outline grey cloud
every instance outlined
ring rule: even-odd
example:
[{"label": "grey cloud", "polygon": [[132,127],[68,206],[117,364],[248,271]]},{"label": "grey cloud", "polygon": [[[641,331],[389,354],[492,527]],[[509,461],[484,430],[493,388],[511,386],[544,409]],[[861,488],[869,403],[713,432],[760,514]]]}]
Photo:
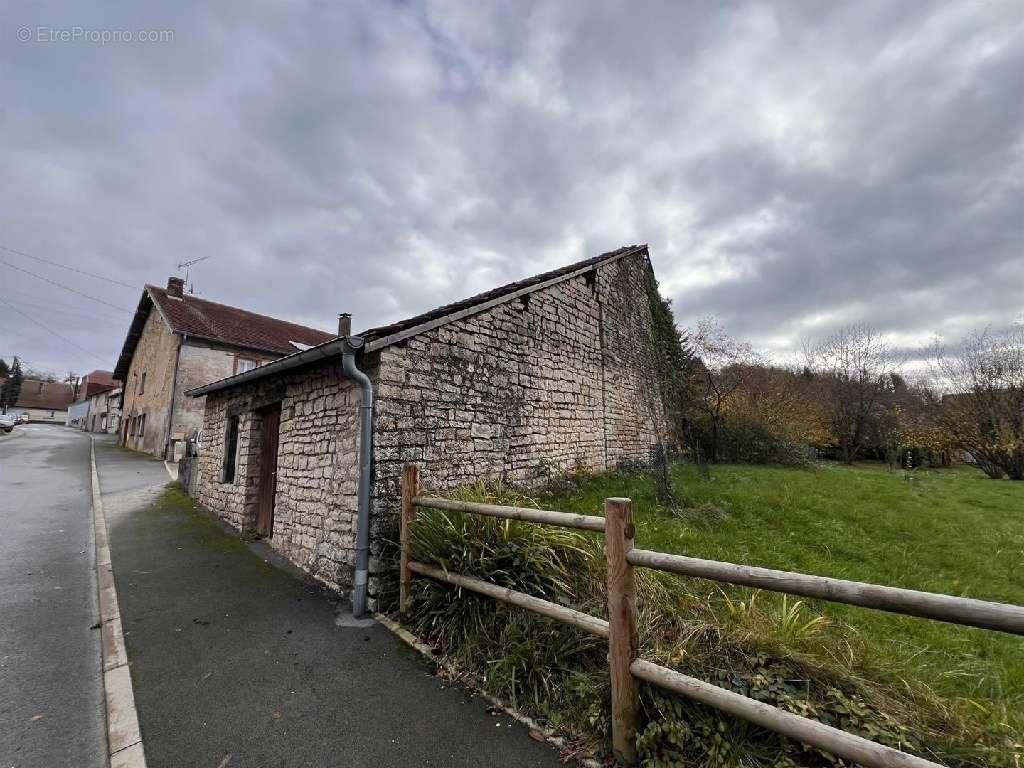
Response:
[{"label": "grey cloud", "polygon": [[[645,3],[373,3],[267,5],[135,4],[125,11],[53,2],[4,7],[0,126],[1,244],[136,283],[163,282],[181,260],[212,256],[194,270],[202,295],[330,329],[337,311],[353,311],[358,327],[387,322],[527,274],[631,242],[649,241],[656,269],[682,323],[715,313],[730,331],[783,354],[798,349],[800,337],[848,320],[868,321],[904,340],[1019,316],[1024,164],[1024,15],[1016,2],[973,4]],[[18,307],[99,356],[88,357],[0,304],[0,356],[18,353],[55,369],[112,367],[127,325],[115,313],[0,266],[0,280]],[[20,25],[173,29],[173,43],[113,45],[17,43],[11,36]],[[131,308],[138,293],[11,256],[3,258]]]}]

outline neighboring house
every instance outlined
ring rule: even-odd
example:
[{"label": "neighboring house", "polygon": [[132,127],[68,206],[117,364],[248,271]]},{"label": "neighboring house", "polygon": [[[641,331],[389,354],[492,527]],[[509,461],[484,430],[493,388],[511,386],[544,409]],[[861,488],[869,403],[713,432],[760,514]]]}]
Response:
[{"label": "neighboring house", "polygon": [[74,398],[74,389],[72,385],[62,382],[27,379],[23,380],[16,406],[8,409],[8,414],[27,414],[30,421],[66,424],[68,417],[68,410]]},{"label": "neighboring house", "polygon": [[[649,461],[653,451],[664,444],[664,410],[653,366],[650,292],[657,290],[646,246],[633,246],[536,276],[394,324],[351,336],[343,321],[336,340],[190,392],[206,398],[204,440],[193,490],[199,502],[239,529],[255,529],[291,561],[329,587],[342,591],[365,582],[355,574],[359,510],[361,389],[344,367],[343,355],[368,375],[376,396],[372,419],[372,495],[369,507],[370,573],[381,573],[381,542],[394,536],[401,467],[406,461],[420,464],[425,487],[436,492],[486,479],[526,484],[575,468],[606,470],[622,462]],[[372,608],[384,584],[372,575],[368,584]]]},{"label": "neighboring house", "polygon": [[254,368],[266,362],[333,338],[332,334],[184,294],[182,279],[171,277],[165,289],[147,285],[144,289],[113,375],[123,386],[119,440],[121,445],[162,457],[173,457],[176,446],[202,426],[203,402],[184,397],[186,391],[217,379]]},{"label": "neighboring house", "polygon": [[116,386],[109,389],[100,391],[92,395],[88,400],[88,412],[81,427],[84,431],[117,434],[120,426],[122,389]]},{"label": "neighboring house", "polygon": [[118,386],[118,382],[116,381],[112,372],[103,370],[95,370],[81,378],[78,395],[80,400],[84,400],[99,392],[113,388]]},{"label": "neighboring house", "polygon": [[116,388],[119,384],[114,380],[112,372],[103,370],[94,370],[83,377],[79,383],[76,402],[69,407],[67,425],[84,430],[88,429],[87,421],[89,414],[89,401],[93,395]]}]

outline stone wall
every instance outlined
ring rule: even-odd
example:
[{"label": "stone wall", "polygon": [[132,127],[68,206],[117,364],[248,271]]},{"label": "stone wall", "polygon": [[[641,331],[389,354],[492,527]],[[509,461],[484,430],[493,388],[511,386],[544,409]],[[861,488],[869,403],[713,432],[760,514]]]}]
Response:
[{"label": "stone wall", "polygon": [[[178,339],[170,330],[155,307],[150,312],[135,350],[126,380],[123,384],[124,393],[122,408],[122,436],[124,436],[123,426],[130,423],[131,418],[145,415],[145,427],[143,436],[127,434],[121,443],[128,447],[162,457],[166,442],[168,409],[170,403]],[[144,391],[139,392],[142,374],[146,375]]]},{"label": "stone wall", "polygon": [[602,332],[604,356],[604,403],[606,454],[606,464],[610,469],[622,461],[649,461],[654,447],[665,443],[667,426],[657,376],[653,352],[652,320],[647,290],[656,290],[653,274],[645,257],[636,256],[606,265],[599,271],[598,280],[603,312]]},{"label": "stone wall", "polygon": [[[163,457],[165,446],[170,448],[166,458],[174,458],[174,443],[191,437],[202,427],[205,408],[203,398],[193,399],[186,395],[186,391],[235,374],[236,357],[266,361],[274,358],[245,350],[213,345],[200,339],[185,338],[178,349],[179,337],[170,331],[155,305],[151,310],[134,353],[127,380],[124,384],[124,400],[122,411],[125,420],[144,414],[146,418],[144,436],[127,435],[123,442],[128,447]],[[143,372],[146,376],[145,391],[139,394],[139,383]],[[168,416],[173,395],[173,423],[168,424]],[[177,378],[175,383],[176,359],[177,363]]]},{"label": "stone wall", "polygon": [[[647,292],[652,276],[646,256],[635,255],[604,265],[593,271],[416,336],[381,350],[376,413],[372,554],[380,558],[383,540],[395,538],[402,463],[419,462],[424,486],[437,492],[487,479],[527,485],[570,470],[606,470],[625,460],[648,461],[664,432],[664,414],[652,363],[650,309]],[[371,576],[371,595],[388,586]]]},{"label": "stone wall", "polygon": [[203,426],[205,407],[204,398],[192,398],[185,395],[188,391],[232,375],[236,372],[236,358],[267,361],[274,358],[249,351],[213,345],[200,339],[187,338],[183,343],[178,368],[178,380],[175,390],[171,436],[173,456],[173,443],[190,438]]},{"label": "stone wall", "polygon": [[[213,394],[206,398],[203,447],[198,472],[197,500],[241,531],[254,528],[259,479],[262,430],[261,407],[278,400],[281,404],[275,512],[271,546],[323,583],[342,592],[351,584],[351,567],[354,561],[354,522],[358,476],[358,388],[341,374],[340,361]],[[221,482],[228,415],[239,416],[239,441],[235,480],[230,483]]]},{"label": "stone wall", "polygon": [[[419,462],[425,487],[440,491],[485,479],[530,484],[569,470],[606,470],[622,460],[648,460],[663,431],[663,414],[651,362],[651,322],[647,291],[651,274],[645,255],[633,255],[365,355],[360,363],[374,381],[376,392],[371,538],[371,608],[386,593],[390,580],[381,578],[390,565],[383,541],[395,538],[401,467],[406,462]],[[275,522],[271,545],[327,586],[344,590],[351,584],[358,471],[358,387],[343,377],[337,360],[207,395],[198,500],[242,530],[254,526],[260,435],[259,407],[276,398],[282,402]],[[238,472],[234,483],[219,483],[226,419],[236,412],[240,417]]]}]

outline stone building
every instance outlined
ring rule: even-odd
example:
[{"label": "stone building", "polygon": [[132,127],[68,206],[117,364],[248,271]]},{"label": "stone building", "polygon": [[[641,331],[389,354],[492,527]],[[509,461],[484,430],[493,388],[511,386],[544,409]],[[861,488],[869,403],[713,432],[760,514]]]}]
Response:
[{"label": "stone building", "polygon": [[87,431],[105,431],[116,432],[117,428],[97,430],[91,426],[95,422],[111,423],[115,419],[107,418],[106,420],[90,419],[90,413],[96,414],[100,411],[95,407],[91,408],[90,405],[102,405],[104,412],[109,414],[110,410],[109,405],[112,401],[107,396],[93,402],[98,396],[119,388],[118,383],[114,380],[112,372],[103,370],[94,370],[82,377],[76,389],[76,401],[68,408],[67,425]]},{"label": "stone building", "polygon": [[203,401],[185,397],[186,391],[215,380],[257,367],[267,362],[334,338],[331,334],[200,298],[184,293],[182,279],[171,277],[165,289],[150,285],[145,286],[113,375],[122,385],[120,445],[171,459],[175,454],[175,448],[202,427]]},{"label": "stone building", "polygon": [[7,413],[21,417],[27,417],[29,421],[34,422],[66,424],[68,416],[68,410],[74,399],[74,387],[69,383],[34,379],[24,379],[15,405],[8,408]]},{"label": "stone building", "polygon": [[344,592],[352,586],[354,576],[360,436],[360,388],[342,366],[346,350],[368,376],[375,393],[372,424],[369,591],[371,608],[386,584],[380,580],[382,539],[394,535],[401,468],[406,461],[419,463],[425,488],[442,490],[488,478],[527,484],[571,468],[608,469],[623,461],[647,461],[664,439],[664,412],[652,362],[650,291],[657,291],[646,246],[633,246],[536,276],[409,319],[352,336],[342,327],[336,340],[189,392],[206,398],[204,442],[192,489],[199,502],[240,530],[254,529],[287,558],[328,587]]},{"label": "stone building", "polygon": [[120,387],[116,386],[93,393],[87,400],[88,409],[79,428],[84,431],[114,434],[118,434],[120,425],[121,413],[120,405],[123,392]]}]

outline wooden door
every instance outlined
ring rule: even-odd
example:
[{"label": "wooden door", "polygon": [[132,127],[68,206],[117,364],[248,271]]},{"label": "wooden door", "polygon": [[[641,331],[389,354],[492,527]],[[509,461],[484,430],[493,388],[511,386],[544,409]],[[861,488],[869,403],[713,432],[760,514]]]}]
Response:
[{"label": "wooden door", "polygon": [[280,417],[281,407],[278,403],[261,411],[262,421],[262,438],[257,505],[256,526],[257,532],[264,537],[271,537],[273,532],[274,510],[274,500],[276,489],[276,482]]}]

